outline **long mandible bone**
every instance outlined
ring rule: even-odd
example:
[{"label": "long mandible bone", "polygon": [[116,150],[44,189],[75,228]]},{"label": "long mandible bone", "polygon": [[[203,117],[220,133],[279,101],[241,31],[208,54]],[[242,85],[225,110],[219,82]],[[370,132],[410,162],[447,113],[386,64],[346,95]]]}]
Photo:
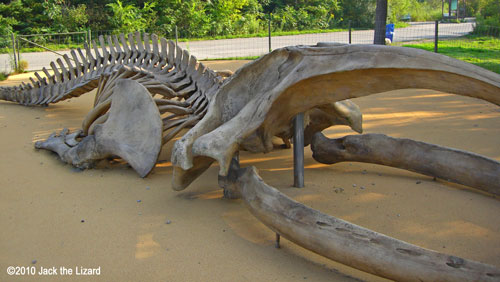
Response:
[{"label": "long mandible bone", "polygon": [[236,170],[230,169],[229,179],[233,179],[236,188],[252,214],[277,233],[297,244],[316,253],[336,261],[373,274],[398,281],[497,281],[500,276],[500,269],[493,266],[430,250],[413,245],[364,228],[340,219],[319,212],[289,198],[264,182],[253,166],[245,169]]},{"label": "long mandible bone", "polygon": [[459,150],[407,139],[394,138],[381,134],[351,135],[336,139],[329,139],[319,132],[313,137],[311,147],[314,159],[319,162],[329,164],[347,161],[365,162],[389,166],[404,169],[476,188],[500,196],[500,162],[475,154]]}]

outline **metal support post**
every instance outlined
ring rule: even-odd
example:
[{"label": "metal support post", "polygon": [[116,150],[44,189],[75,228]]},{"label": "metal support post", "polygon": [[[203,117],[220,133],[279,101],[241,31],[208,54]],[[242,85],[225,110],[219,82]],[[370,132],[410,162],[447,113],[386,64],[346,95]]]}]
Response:
[{"label": "metal support post", "polygon": [[351,24],[351,20],[349,20],[348,23],[348,30],[349,39],[348,41],[350,45],[352,42],[352,33]]},{"label": "metal support post", "polygon": [[300,188],[304,187],[304,113],[298,113],[294,119],[293,153],[294,155],[294,187]]},{"label": "metal support post", "polygon": [[434,47],[434,52],[437,53],[438,53],[438,30],[439,22],[437,19],[435,22],[435,30]]},{"label": "metal support post", "polygon": [[20,63],[20,50],[19,37],[16,37],[16,43],[17,59],[19,65]]}]

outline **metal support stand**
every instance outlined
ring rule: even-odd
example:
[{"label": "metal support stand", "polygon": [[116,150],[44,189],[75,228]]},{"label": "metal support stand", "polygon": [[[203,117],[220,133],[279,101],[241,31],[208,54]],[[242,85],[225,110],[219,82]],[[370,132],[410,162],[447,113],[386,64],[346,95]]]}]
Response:
[{"label": "metal support stand", "polygon": [[348,25],[348,41],[350,45],[352,42],[352,31],[351,24],[351,20],[349,20]]},{"label": "metal support stand", "polygon": [[300,112],[294,119],[293,154],[294,152],[294,187],[300,188],[304,187],[304,114]]},{"label": "metal support stand", "polygon": [[439,27],[438,29],[439,24],[439,22],[437,19],[435,22],[435,30],[434,47],[434,52],[437,53],[438,53],[438,37],[439,31],[438,33]]}]

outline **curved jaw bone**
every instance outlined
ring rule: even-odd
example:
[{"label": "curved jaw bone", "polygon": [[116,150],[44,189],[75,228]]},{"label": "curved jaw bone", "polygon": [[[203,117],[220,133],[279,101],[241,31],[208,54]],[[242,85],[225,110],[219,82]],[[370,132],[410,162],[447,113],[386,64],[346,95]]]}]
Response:
[{"label": "curved jaw bone", "polygon": [[305,248],[328,258],[361,270],[380,276],[398,281],[498,281],[500,274],[500,269],[493,266],[426,249],[386,236],[312,209],[287,197],[276,189],[266,184],[260,177],[254,167],[236,170],[232,170],[237,166],[231,165],[230,175],[233,181],[233,186],[245,202],[252,214],[277,233]]},{"label": "curved jaw bone", "polygon": [[500,276],[500,270],[492,266],[432,251],[403,242],[318,212],[288,198],[275,189],[265,184],[253,168],[239,169],[231,160],[241,147],[254,152],[266,152],[272,150],[272,137],[286,130],[295,115],[318,107],[351,98],[360,97],[397,89],[414,88],[425,88],[478,98],[500,105],[500,76],[478,67],[443,56],[415,49],[365,45],[343,45],[324,47],[294,47],[279,49],[246,66],[226,80],[210,104],[208,112],[202,120],[175,143],[172,154],[174,169],[172,185],[175,190],[183,190],[216,160],[220,164],[219,183],[232,198],[241,196],[256,217],[277,233],[304,247],[328,258],[377,275],[396,280],[429,281],[496,281]]},{"label": "curved jaw bone", "polygon": [[141,177],[145,177],[152,169],[156,163],[162,144],[162,121],[157,107],[147,89],[137,82],[132,80],[119,80],[115,86],[108,118],[104,123],[96,125],[92,135],[85,136],[78,144],[74,138],[81,132],[68,135],[66,129],[59,135],[53,134],[45,142],[36,142],[35,147],[39,149],[46,149],[56,152],[63,161],[81,168],[91,167],[97,161],[112,156],[119,156],[131,165]]},{"label": "curved jaw bone", "polygon": [[[175,143],[172,155],[172,162],[175,167],[173,186],[176,190],[185,189],[199,174],[200,166],[209,164],[194,164],[196,159],[209,158],[217,161],[220,166],[219,174],[223,176],[227,175],[231,158],[238,149],[242,147],[254,152],[266,152],[273,149],[272,137],[286,129],[291,119],[297,114],[324,105],[351,98],[360,97],[397,89],[416,88],[430,89],[478,98],[500,105],[500,75],[491,72],[476,66],[437,54],[415,49],[398,47],[366,45],[341,45],[325,47],[293,47],[278,49],[239,70],[227,80],[211,102],[207,113],[202,120]],[[190,170],[193,166],[197,168],[194,173]]]},{"label": "curved jaw bone", "polygon": [[404,169],[479,189],[500,196],[500,162],[471,153],[408,139],[393,138],[382,134],[351,135],[336,139],[329,139],[319,132],[313,138],[311,146],[313,153],[313,158],[320,163],[330,164],[347,161],[352,161],[372,163]]}]

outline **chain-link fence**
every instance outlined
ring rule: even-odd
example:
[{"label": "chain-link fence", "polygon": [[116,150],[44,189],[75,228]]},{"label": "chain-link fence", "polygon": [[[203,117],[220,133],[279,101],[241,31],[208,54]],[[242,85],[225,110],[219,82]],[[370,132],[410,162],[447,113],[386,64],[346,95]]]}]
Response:
[{"label": "chain-link fence", "polygon": [[[473,63],[500,73],[500,48],[499,40],[500,32],[498,27],[477,26],[472,19],[461,23],[449,23],[427,22],[409,23],[403,27],[396,27],[393,33],[386,33],[386,43],[393,45],[420,48],[437,52]],[[177,42],[182,47],[201,60],[212,59],[245,58],[252,58],[263,55],[274,49],[295,45],[314,45],[320,42],[334,42],[348,44],[373,44],[374,30],[367,28],[347,28],[331,31],[318,31],[314,33],[287,35],[278,34],[271,32],[259,36],[225,39],[194,39],[178,38],[177,34],[184,34],[180,31],[157,35]],[[84,42],[97,39],[101,35],[106,36],[120,33],[120,31],[110,30],[102,30],[60,34],[32,35],[21,35],[16,37],[17,50],[22,50],[19,59],[24,59],[28,61],[30,70],[40,69],[58,58],[57,54],[46,53],[40,54],[30,52],[32,48],[61,49],[61,45],[70,48],[82,47]],[[7,61],[0,58],[0,67],[8,66],[12,58],[12,54]],[[61,54],[68,53],[65,51],[57,51]]]},{"label": "chain-link fence", "polygon": [[14,36],[15,35],[11,34],[8,36],[1,36],[0,39],[0,49],[2,54],[0,54],[0,73],[9,73],[12,69],[13,71],[14,61],[14,48],[13,41]]},{"label": "chain-link fence", "polygon": [[437,28],[437,33],[435,33],[434,38],[418,38],[410,40],[404,40],[395,43],[395,45],[407,47],[418,48],[439,53],[477,65],[495,72],[500,73],[500,27],[488,26],[477,26],[473,25],[472,28],[464,25],[460,28],[448,26],[441,23],[435,23],[434,27]]},{"label": "chain-link fence", "polygon": [[[30,70],[37,70],[44,66],[48,66],[49,61],[46,65],[40,66],[39,62],[45,62],[44,57],[55,59],[64,54],[60,50],[74,49],[83,46],[84,42],[89,42],[90,31],[82,31],[78,32],[56,33],[20,35],[11,34],[10,37],[5,37],[0,40],[0,53],[4,53],[0,57],[0,72],[4,72]],[[42,52],[52,52],[56,57],[47,54]],[[29,66],[33,61],[35,66]]]}]

